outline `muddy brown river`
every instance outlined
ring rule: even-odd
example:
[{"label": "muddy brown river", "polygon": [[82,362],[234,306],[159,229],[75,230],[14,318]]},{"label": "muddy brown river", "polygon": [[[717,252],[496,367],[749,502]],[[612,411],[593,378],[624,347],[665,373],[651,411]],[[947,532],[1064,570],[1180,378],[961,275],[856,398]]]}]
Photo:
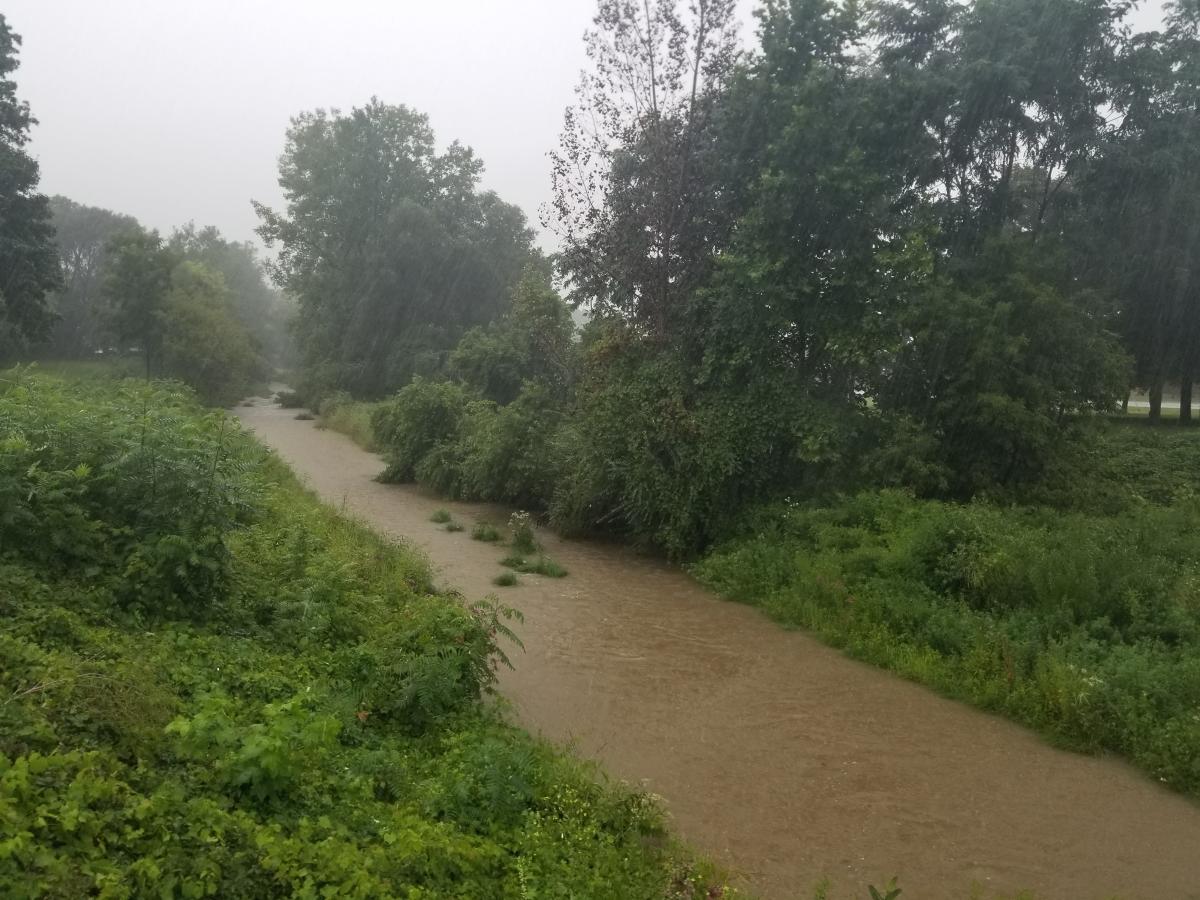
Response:
[{"label": "muddy brown river", "polygon": [[807,897],[823,875],[832,881],[831,898],[863,898],[868,883],[879,885],[895,874],[908,898],[967,898],[976,883],[986,896],[1032,889],[1039,898],[1173,900],[1200,898],[1200,806],[1157,785],[1117,759],[1087,757],[1054,749],[1021,727],[938,696],[928,690],[848,658],[802,633],[786,631],[750,608],[718,599],[677,569],[617,547],[539,534],[549,554],[571,572],[563,580],[524,576],[514,588],[493,587],[504,548],[471,540],[467,532],[448,533],[428,520],[442,506],[469,527],[479,517],[503,525],[507,511],[484,505],[443,501],[413,486],[386,486],[373,481],[382,463],[344,438],[262,400],[235,413],[331,504],[426,552],[441,582],[476,597],[495,592],[526,615],[519,631],[525,645],[500,683],[523,725],[602,763],[608,773],[661,795],[680,836],[734,870],[752,892],[767,898]]}]

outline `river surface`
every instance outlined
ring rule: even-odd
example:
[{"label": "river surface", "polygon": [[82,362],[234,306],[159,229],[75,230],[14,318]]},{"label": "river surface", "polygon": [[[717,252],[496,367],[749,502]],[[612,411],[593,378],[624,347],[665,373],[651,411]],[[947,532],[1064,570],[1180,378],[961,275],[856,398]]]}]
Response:
[{"label": "river surface", "polygon": [[[980,712],[842,655],[803,633],[784,630],[750,607],[720,600],[678,569],[615,546],[538,534],[548,554],[570,571],[562,580],[523,575],[516,588],[493,587],[504,548],[470,539],[469,528],[479,518],[504,526],[508,511],[489,505],[447,502],[413,486],[384,485],[371,480],[383,467],[378,457],[264,399],[235,410],[240,419],[296,470],[325,501],[426,552],[441,584],[476,598],[493,592],[526,616],[518,630],[526,650],[512,653],[515,670],[501,675],[501,688],[524,726],[600,762],[609,773],[661,796],[681,837],[730,867],[753,892],[765,898],[807,897],[823,875],[833,882],[830,898],[860,898],[895,874],[907,900],[969,897],[974,882],[988,895],[1030,888],[1039,898],[1173,900],[1200,898],[1200,806],[1155,784],[1121,761],[1060,752],[1016,724]],[[428,520],[435,509],[446,507],[469,531],[448,533]]]}]

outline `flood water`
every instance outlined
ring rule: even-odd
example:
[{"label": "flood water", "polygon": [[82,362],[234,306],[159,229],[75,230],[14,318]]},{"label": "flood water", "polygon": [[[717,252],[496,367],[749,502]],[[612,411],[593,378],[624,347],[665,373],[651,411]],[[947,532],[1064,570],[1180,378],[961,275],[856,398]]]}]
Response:
[{"label": "flood water", "polygon": [[[502,674],[501,687],[523,725],[602,763],[609,773],[661,795],[679,835],[735,870],[754,893],[767,898],[807,897],[822,875],[833,881],[832,898],[865,897],[867,885],[898,875],[905,898],[968,898],[973,882],[990,895],[1030,888],[1043,898],[1200,898],[1200,806],[1164,789],[1117,760],[1087,757],[1053,749],[1028,731],[848,658],[801,633],[785,631],[751,608],[718,599],[677,569],[618,547],[539,534],[548,554],[571,572],[563,580],[524,575],[516,588],[493,587],[504,549],[468,537],[476,517],[504,525],[507,511],[485,505],[443,501],[416,487],[374,483],[382,463],[347,439],[262,400],[235,413],[327,500],[382,531],[424,549],[443,584],[475,598],[493,592],[526,615],[518,630],[526,649],[512,653],[515,671]],[[450,534],[428,521],[430,513],[444,506],[469,530]]]}]

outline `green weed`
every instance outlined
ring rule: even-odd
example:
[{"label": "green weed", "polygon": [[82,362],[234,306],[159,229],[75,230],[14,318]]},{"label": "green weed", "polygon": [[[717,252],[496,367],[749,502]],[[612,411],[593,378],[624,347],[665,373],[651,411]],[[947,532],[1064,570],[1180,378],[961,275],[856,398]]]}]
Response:
[{"label": "green weed", "polygon": [[511,555],[501,560],[501,565],[525,574],[534,574],[557,578],[565,577],[568,573],[566,569],[548,557],[539,554],[536,558],[530,559],[520,555]]},{"label": "green weed", "polygon": [[501,533],[496,527],[488,523],[480,521],[473,526],[471,533],[473,539],[485,542],[498,542],[501,538]]},{"label": "green weed", "polygon": [[517,574],[511,571],[498,574],[493,580],[493,584],[504,587],[515,586],[518,582]]},{"label": "green weed", "polygon": [[437,510],[430,516],[429,520],[434,523],[439,524],[444,524],[452,521],[452,517],[448,510],[442,508]]},{"label": "green weed", "polygon": [[517,511],[512,514],[509,521],[509,528],[511,536],[511,545],[518,554],[530,554],[536,552],[539,548],[532,526],[532,522],[530,514],[524,511]]}]

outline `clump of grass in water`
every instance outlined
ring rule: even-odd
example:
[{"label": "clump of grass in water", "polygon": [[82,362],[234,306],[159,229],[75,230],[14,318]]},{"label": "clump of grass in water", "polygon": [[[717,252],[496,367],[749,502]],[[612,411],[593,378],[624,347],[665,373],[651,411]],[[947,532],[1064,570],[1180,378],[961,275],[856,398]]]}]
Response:
[{"label": "clump of grass in water", "polygon": [[483,521],[475,523],[470,534],[473,539],[485,542],[498,542],[501,538],[500,531],[494,526]]},{"label": "clump of grass in water", "polygon": [[568,571],[562,566],[543,554],[539,554],[536,559],[530,560],[520,555],[511,555],[501,560],[501,565],[522,573],[541,575],[549,577],[560,578],[567,575]]},{"label": "clump of grass in water", "polygon": [[537,552],[540,548],[534,533],[530,514],[525,511],[517,511],[512,514],[509,521],[509,527],[511,534],[511,545],[518,554],[531,554]]},{"label": "clump of grass in water", "polygon": [[464,526],[460,523],[453,521],[446,523],[444,530],[448,532],[460,532],[464,530]]},{"label": "clump of grass in water", "polygon": [[452,522],[452,515],[445,509],[437,509],[430,517],[430,521],[434,523],[441,524]]},{"label": "clump of grass in water", "polygon": [[517,575],[513,572],[504,572],[494,578],[492,583],[498,586],[505,587],[516,586],[519,582]]}]

